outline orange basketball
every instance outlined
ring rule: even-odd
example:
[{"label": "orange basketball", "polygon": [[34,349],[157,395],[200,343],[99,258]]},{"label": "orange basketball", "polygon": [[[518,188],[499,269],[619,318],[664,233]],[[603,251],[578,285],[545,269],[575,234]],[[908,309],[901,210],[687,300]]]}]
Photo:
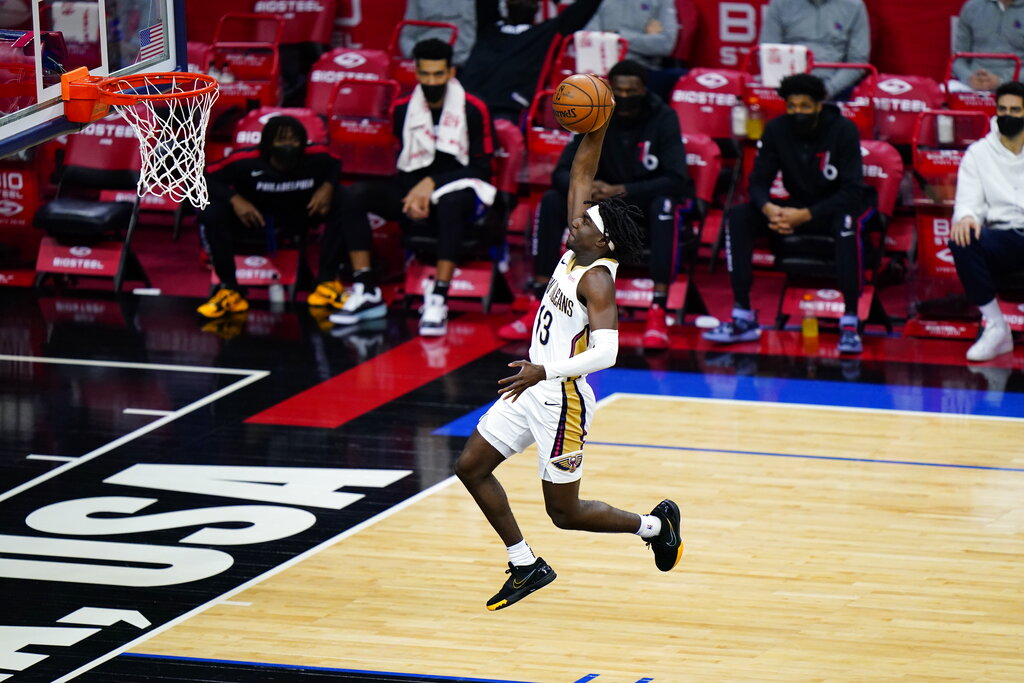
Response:
[{"label": "orange basketball", "polygon": [[556,118],[565,129],[578,133],[588,133],[601,127],[608,119],[614,109],[614,102],[610,88],[604,81],[590,74],[575,74],[560,82],[552,99],[552,107]]}]

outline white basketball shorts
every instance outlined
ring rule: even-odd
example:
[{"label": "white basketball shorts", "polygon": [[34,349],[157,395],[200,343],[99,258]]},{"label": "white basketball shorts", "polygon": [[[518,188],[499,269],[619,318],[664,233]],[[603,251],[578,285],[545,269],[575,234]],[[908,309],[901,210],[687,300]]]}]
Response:
[{"label": "white basketball shorts", "polygon": [[579,480],[582,475],[583,449],[590,422],[596,407],[593,391],[583,378],[573,380],[544,380],[526,390],[515,403],[505,399],[498,399],[480,419],[477,426],[479,433],[506,458],[523,451],[533,443],[537,443],[538,453],[539,476],[544,480],[556,483],[569,483]]}]

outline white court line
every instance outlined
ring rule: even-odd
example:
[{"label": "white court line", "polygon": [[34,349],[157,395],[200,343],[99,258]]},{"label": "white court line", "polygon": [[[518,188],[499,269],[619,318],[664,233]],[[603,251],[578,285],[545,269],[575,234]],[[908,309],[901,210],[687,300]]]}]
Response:
[{"label": "white court line", "polygon": [[216,374],[243,375],[241,379],[219,390],[147,424],[142,427],[37,477],[0,494],[0,501],[5,500],[61,474],[161,427],[183,416],[230,394],[269,375],[270,371],[227,369],[137,363],[131,363],[15,356],[0,354],[0,361],[7,360],[98,367],[112,367],[149,370],[163,370],[189,372],[201,372]]},{"label": "white court line", "polygon": [[72,456],[46,455],[44,454],[28,454],[25,459],[34,460],[66,462],[71,462],[76,460],[79,458]]},{"label": "white court line", "polygon": [[1021,418],[1006,416],[997,416],[910,410],[902,409],[876,408],[781,402],[757,400],[724,399],[675,395],[658,395],[623,392],[617,392],[600,401],[599,405],[607,401],[612,401],[621,398],[633,398],[666,401],[686,401],[702,403],[717,403],[747,406],[762,406],[796,408],[816,410],[831,410],[849,412],[875,414],[888,414],[949,419],[998,421],[1020,423]]},{"label": "white court line", "polygon": [[239,601],[223,600],[218,603],[222,605],[241,606],[251,606],[252,604],[251,602]]},{"label": "white court line", "polygon": [[164,416],[172,414],[174,411],[164,410],[133,408],[126,408],[121,412],[128,415],[159,416]]},{"label": "white court line", "polygon": [[157,627],[132,641],[98,658],[54,681],[53,683],[64,683],[93,668],[125,652],[130,649],[217,604],[224,604],[224,598],[229,598],[234,595],[264,581],[333,545],[442,490],[457,481],[457,477],[453,475],[429,488],[403,501],[371,518],[300,554],[235,588],[230,590],[176,618]]}]

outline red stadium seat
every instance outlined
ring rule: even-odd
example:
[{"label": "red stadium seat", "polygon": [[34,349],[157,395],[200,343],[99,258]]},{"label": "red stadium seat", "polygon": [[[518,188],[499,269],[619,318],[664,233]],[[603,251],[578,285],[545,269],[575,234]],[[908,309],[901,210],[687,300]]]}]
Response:
[{"label": "red stadium seat", "polygon": [[341,157],[345,175],[389,176],[396,172],[395,164],[398,152],[398,143],[393,133],[391,107],[398,94],[399,84],[392,80],[377,81],[347,80],[337,84],[331,100],[328,122],[328,131],[331,149]]},{"label": "red stadium seat", "polygon": [[311,144],[328,144],[327,130],[323,120],[314,112],[307,108],[261,107],[250,112],[240,120],[235,129],[233,141],[235,148],[258,146],[261,140],[262,131],[269,120],[277,116],[284,115],[292,116],[300,121],[306,129],[308,139]]},{"label": "red stadium seat", "polygon": [[390,66],[388,54],[384,50],[337,48],[321,56],[311,69],[306,92],[306,106],[319,114],[327,116],[330,108],[331,98],[340,82],[348,80],[387,80]]},{"label": "red stadium seat", "polygon": [[677,114],[683,131],[703,134],[716,139],[724,139],[736,137],[733,127],[733,110],[740,105],[743,88],[743,73],[737,70],[723,69],[694,68],[679,78],[672,92],[670,105]]},{"label": "red stadium seat", "polygon": [[226,14],[220,20],[208,54],[208,68],[206,72],[218,78],[220,95],[214,105],[211,121],[232,108],[243,112],[255,106],[276,106],[280,104],[280,67],[278,53],[284,22],[280,17],[270,15],[248,14]]},{"label": "red stadium seat", "polygon": [[[607,75],[607,71],[602,69],[596,69],[591,65],[581,63],[576,52],[575,41],[577,35],[586,40],[589,34],[601,33],[590,31],[578,31],[563,38],[554,51],[550,60],[542,70],[542,76],[539,80],[539,89],[554,88],[567,77],[577,73],[596,73],[602,77]],[[604,60],[612,65],[625,59],[628,49],[628,40],[617,35],[618,51],[614,57]]]},{"label": "red stadium seat", "polygon": [[898,145],[908,145],[912,142],[914,126],[920,111],[941,107],[944,100],[940,85],[934,79],[923,76],[896,75],[881,73],[873,85],[867,78],[854,88],[851,99],[856,100],[867,97],[874,102],[877,138]]},{"label": "red stadium seat", "polygon": [[550,186],[552,173],[556,166],[562,151],[574,135],[564,128],[556,121],[551,105],[551,100],[555,90],[541,90],[535,95],[527,116],[526,130],[527,162],[527,183],[532,186],[545,189]]}]

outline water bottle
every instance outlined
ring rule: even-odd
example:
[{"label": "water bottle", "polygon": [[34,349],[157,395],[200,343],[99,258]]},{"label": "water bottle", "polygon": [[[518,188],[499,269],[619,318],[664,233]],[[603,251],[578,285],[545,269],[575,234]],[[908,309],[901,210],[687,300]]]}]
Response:
[{"label": "water bottle", "polygon": [[813,301],[814,297],[810,294],[804,294],[801,308],[803,315],[801,326],[802,335],[805,351],[814,353],[817,349],[819,330],[818,320],[815,314]]},{"label": "water bottle", "polygon": [[952,144],[955,138],[954,131],[954,122],[953,117],[945,115],[937,115],[937,135],[939,144]]},{"label": "water bottle", "polygon": [[758,140],[762,137],[764,126],[763,114],[759,100],[757,97],[751,99],[746,122],[746,129],[747,137],[752,140]]},{"label": "water bottle", "polygon": [[285,289],[282,284],[275,282],[268,287],[268,297],[270,304],[270,308],[272,312],[280,312],[284,310],[285,302]]},{"label": "water bottle", "polygon": [[747,120],[748,118],[746,106],[741,103],[737,103],[731,110],[731,124],[732,134],[738,138],[746,137],[747,133]]}]

